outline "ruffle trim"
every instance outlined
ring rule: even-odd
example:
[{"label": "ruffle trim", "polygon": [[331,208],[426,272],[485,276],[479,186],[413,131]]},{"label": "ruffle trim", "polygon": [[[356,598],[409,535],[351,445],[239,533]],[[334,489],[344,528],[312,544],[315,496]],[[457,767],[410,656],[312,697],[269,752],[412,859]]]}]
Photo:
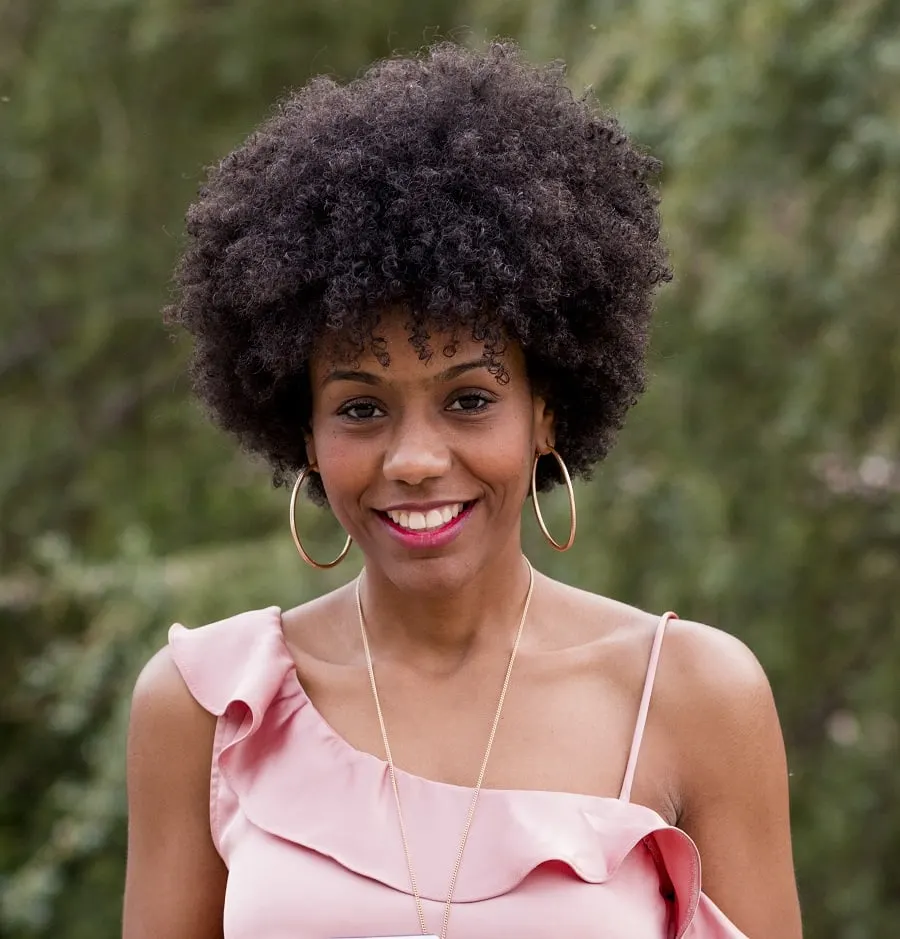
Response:
[{"label": "ruffle trim", "polygon": [[[386,762],[353,747],[330,727],[303,690],[282,633],[280,609],[271,606],[190,631],[177,624],[169,631],[173,657],[193,695],[204,708],[220,717],[213,763],[214,783],[223,780],[230,791],[215,810],[224,815],[239,809],[254,827],[328,857],[349,870],[409,895],[411,891]],[[474,903],[510,892],[542,864],[563,864],[586,883],[602,884],[612,879],[624,860],[641,845],[646,846],[660,870],[661,883],[670,889],[673,917],[672,939],[746,939],[701,892],[700,854],[690,837],[647,807],[613,798],[543,791],[482,789],[453,901]],[[472,791],[397,771],[397,780],[420,894],[427,899],[443,902]],[[218,818],[220,830],[229,819]]]}]

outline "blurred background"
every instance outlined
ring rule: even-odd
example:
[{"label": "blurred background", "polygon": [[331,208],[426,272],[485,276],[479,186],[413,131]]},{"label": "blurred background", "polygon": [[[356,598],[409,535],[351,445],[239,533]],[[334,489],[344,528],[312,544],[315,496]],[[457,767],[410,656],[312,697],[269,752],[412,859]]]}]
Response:
[{"label": "blurred background", "polygon": [[[14,939],[112,939],[118,935],[125,848],[124,739],[133,680],[175,619],[194,626],[254,606],[295,604],[355,574],[359,556],[325,576],[302,565],[288,535],[286,490],[274,490],[266,472],[205,423],[183,377],[187,346],[167,335],[159,318],[187,207],[204,171],[268,115],[272,100],[319,72],[350,79],[373,59],[447,37],[473,43],[498,34],[518,39],[534,60],[566,58],[576,93],[589,86],[665,164],[663,208],[677,279],[662,293],[651,359],[652,382],[610,459],[578,493],[582,523],[574,550],[553,557],[527,519],[528,553],[545,572],[652,610],[672,608],[735,633],[751,646],[769,672],[784,725],[791,771],[796,859],[809,939],[886,939],[900,935],[900,77],[900,4],[895,0],[379,0],[0,0],[0,838],[0,935]],[[342,543],[334,520],[310,507],[300,522],[322,555]],[[559,532],[566,529],[564,498],[550,497]]]}]

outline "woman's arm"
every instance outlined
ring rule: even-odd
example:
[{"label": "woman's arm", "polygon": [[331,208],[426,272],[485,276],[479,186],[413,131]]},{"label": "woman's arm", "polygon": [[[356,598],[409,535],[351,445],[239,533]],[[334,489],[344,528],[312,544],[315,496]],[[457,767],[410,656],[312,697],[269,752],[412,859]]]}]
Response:
[{"label": "woman's arm", "polygon": [[227,871],[213,844],[209,821],[210,775],[215,719],[191,697],[166,647],[155,656],[140,673],[134,692],[128,740],[127,763],[129,817],[127,866],[122,939],[222,939],[222,921]]},{"label": "woman's arm", "polygon": [[749,939],[801,939],[801,918],[792,858],[787,769],[782,734],[770,686],[756,658],[744,644],[730,635],[696,623],[675,622],[663,648],[669,692],[666,699],[676,705],[681,810],[678,825],[693,838],[701,854],[703,891]]}]

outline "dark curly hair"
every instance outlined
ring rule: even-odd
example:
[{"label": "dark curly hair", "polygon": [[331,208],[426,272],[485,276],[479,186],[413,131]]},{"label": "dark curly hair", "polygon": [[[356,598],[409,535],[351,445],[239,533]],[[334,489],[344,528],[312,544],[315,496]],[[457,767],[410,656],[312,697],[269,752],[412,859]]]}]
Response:
[{"label": "dark curly hair", "polygon": [[[369,348],[387,364],[377,332],[378,317],[391,308],[405,311],[412,344],[423,358],[431,356],[430,335],[441,333],[483,341],[499,381],[505,377],[498,357],[506,341],[522,344],[530,379],[555,412],[556,446],[572,473],[586,476],[607,451],[644,384],[644,359],[654,288],[669,277],[653,181],[660,163],[631,145],[616,120],[586,97],[576,101],[567,87],[563,65],[527,65],[514,43],[494,43],[484,53],[441,42],[417,57],[382,60],[346,86],[319,77],[281,102],[271,118],[212,170],[187,216],[188,244],[175,274],[175,294],[165,319],[183,325],[194,337],[192,372],[195,389],[216,422],[272,464],[276,486],[308,463],[304,438],[310,415],[309,356],[318,342],[335,337],[355,355]],[[553,461],[541,461],[539,483],[545,489],[557,479]],[[438,351],[452,356],[453,343]],[[312,497],[325,498],[317,484]]]}]

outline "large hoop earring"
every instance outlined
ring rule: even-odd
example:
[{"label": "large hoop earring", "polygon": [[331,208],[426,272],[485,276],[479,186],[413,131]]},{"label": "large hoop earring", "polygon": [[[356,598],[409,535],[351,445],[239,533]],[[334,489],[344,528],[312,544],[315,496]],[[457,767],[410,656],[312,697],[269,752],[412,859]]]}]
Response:
[{"label": "large hoop earring", "polygon": [[303,483],[314,470],[312,467],[304,467],[300,472],[294,485],[290,500],[290,528],[294,543],[300,555],[305,562],[314,568],[323,570],[335,567],[347,556],[352,543],[352,538],[348,535],[346,542],[341,552],[333,561],[326,563],[321,563],[312,558],[305,549],[297,532],[295,514],[297,498]]},{"label": "large hoop earring", "polygon": [[567,540],[563,543],[557,542],[550,533],[543,519],[538,500],[536,481],[538,461],[542,455],[539,451],[535,456],[532,469],[531,492],[534,510],[538,525],[547,540],[554,549],[561,552],[569,550],[575,541],[577,518],[574,490],[568,470],[563,460],[554,448],[548,446],[548,451],[556,460],[563,476],[567,491],[570,515],[570,526]]}]

